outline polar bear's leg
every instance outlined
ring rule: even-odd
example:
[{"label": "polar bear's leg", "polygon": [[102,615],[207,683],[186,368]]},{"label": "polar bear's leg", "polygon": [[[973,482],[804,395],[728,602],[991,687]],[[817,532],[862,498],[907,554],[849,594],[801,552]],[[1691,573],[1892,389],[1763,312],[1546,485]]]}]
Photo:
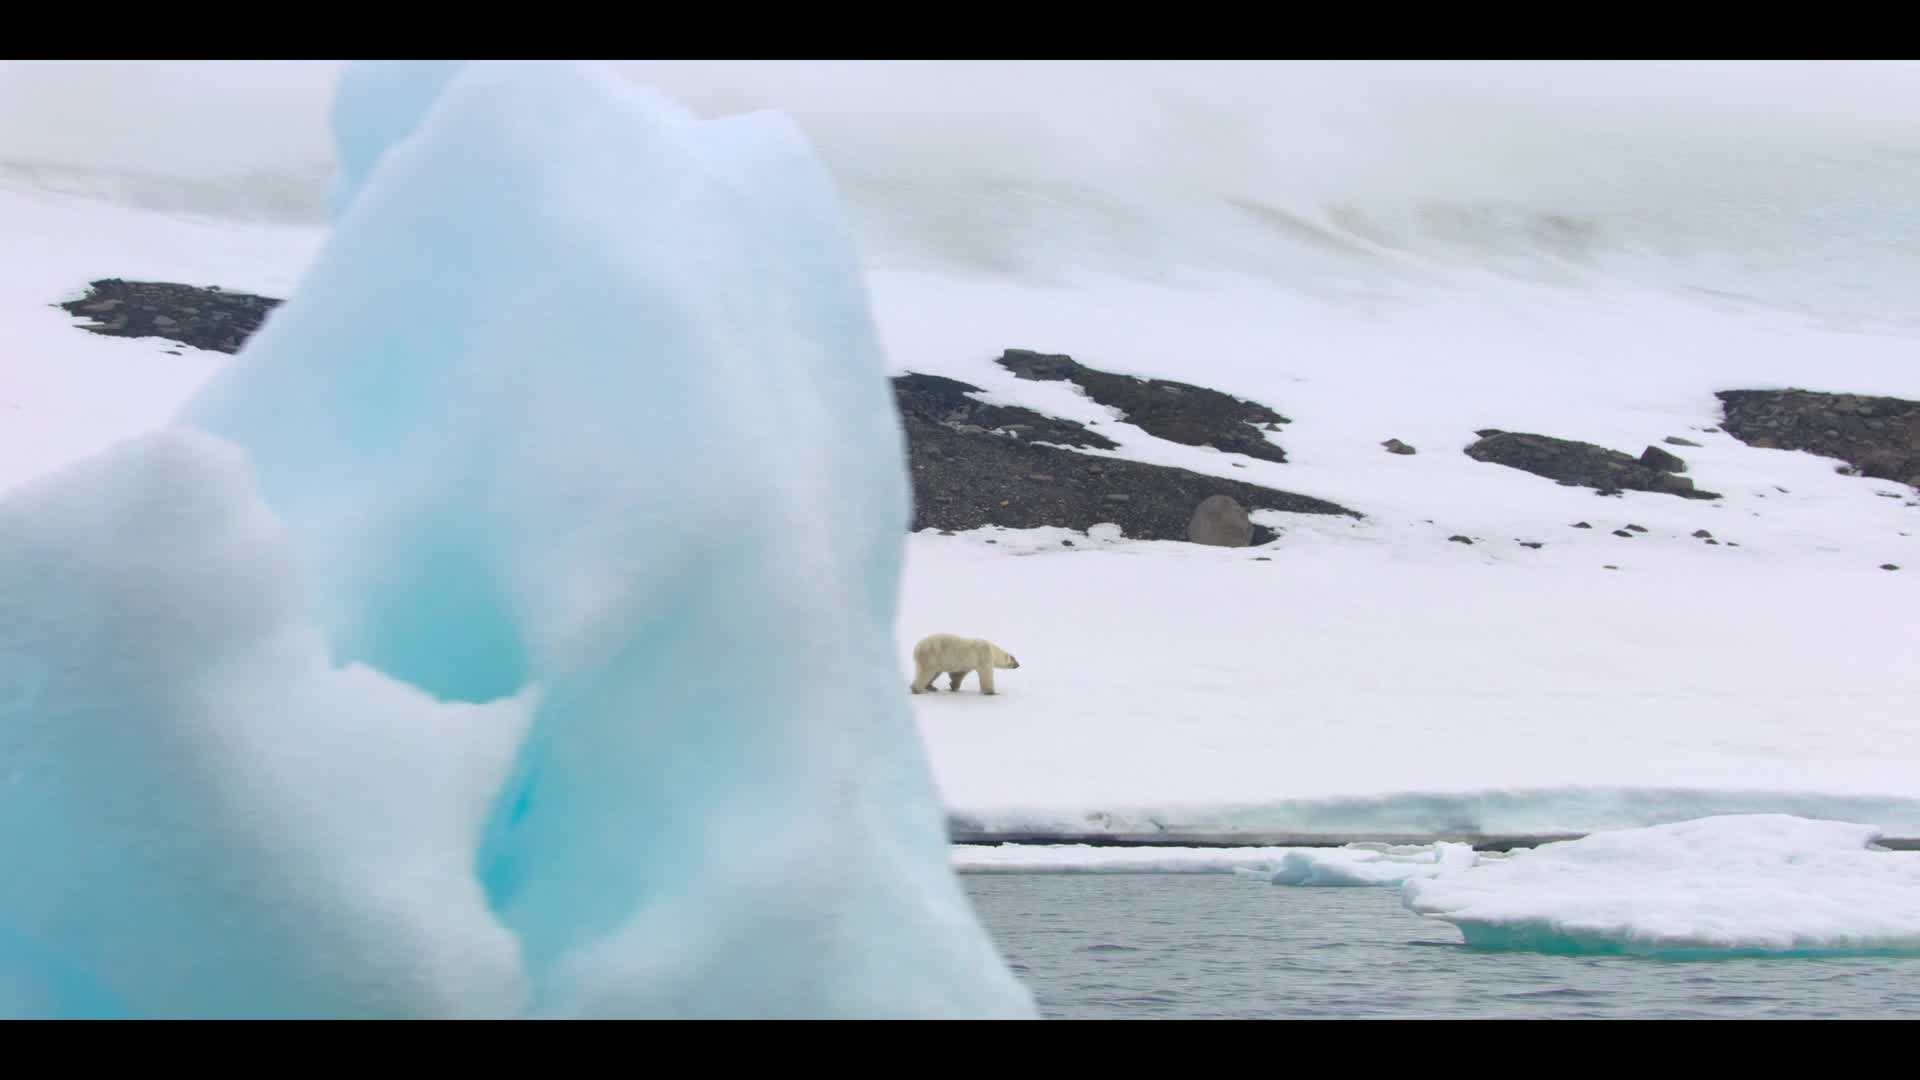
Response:
[{"label": "polar bear's leg", "polygon": [[919,694],[931,689],[933,682],[940,672],[937,667],[930,670],[923,665],[917,664],[913,681],[910,685],[910,689],[913,694]]},{"label": "polar bear's leg", "polygon": [[982,694],[991,695],[996,693],[994,686],[993,671],[991,664],[977,668],[980,680]]},{"label": "polar bear's leg", "polygon": [[959,691],[964,680],[968,672],[964,670],[958,671],[948,671],[949,681],[949,690],[955,692]]}]

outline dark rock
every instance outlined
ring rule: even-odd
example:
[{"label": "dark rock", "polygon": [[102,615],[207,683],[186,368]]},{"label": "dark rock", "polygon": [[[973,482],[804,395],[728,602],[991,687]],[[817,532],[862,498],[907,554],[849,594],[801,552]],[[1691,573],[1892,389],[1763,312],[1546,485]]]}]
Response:
[{"label": "dark rock", "polygon": [[1716,539],[1709,538],[1705,540],[1705,544],[1718,546],[1721,543]]},{"label": "dark rock", "polygon": [[1693,532],[1691,536],[1695,538],[1707,539],[1712,537],[1711,531],[1704,529],[1700,529]]},{"label": "dark rock", "polygon": [[[1102,522],[1114,522],[1130,537],[1152,540],[1185,539],[1195,505],[1210,495],[1225,494],[1247,508],[1362,517],[1356,512],[1323,500],[1164,466],[1094,458],[1065,447],[1117,448],[1117,444],[1070,421],[1019,408],[984,404],[967,396],[980,390],[961,381],[912,373],[893,380],[896,402],[906,434],[914,499],[912,530],[936,529],[945,535],[992,525],[1019,528],[1055,526],[1082,531]],[[80,317],[114,314],[113,322],[82,328],[121,336],[151,336],[227,353],[236,352],[282,301],[218,288],[107,279],[92,282],[88,295],[58,306]],[[1256,546],[1278,539],[1273,529],[1255,525],[1252,543]],[[1164,397],[1208,400],[1215,392],[1198,388]],[[1042,488],[1023,478],[1036,474],[1060,479]],[[1245,409],[1284,423],[1279,415],[1249,404]],[[165,315],[174,325],[155,326],[155,315]],[[1105,501],[1104,493],[1121,494],[1122,500]]]},{"label": "dark rock", "polygon": [[1613,530],[1611,535],[1613,535],[1625,538],[1632,538],[1634,534],[1632,532],[1622,529],[1618,530]]},{"label": "dark rock", "polygon": [[1630,523],[1625,526],[1626,529],[1634,532],[1643,533],[1647,532],[1648,528]]},{"label": "dark rock", "polygon": [[1390,453],[1401,455],[1412,455],[1416,453],[1416,449],[1396,438],[1385,440],[1382,444]]},{"label": "dark rock", "polygon": [[1789,390],[1723,390],[1716,395],[1722,402],[1727,432],[1751,446],[1804,451],[1840,460],[1857,475],[1898,481],[1920,489],[1920,402],[1890,397]]},{"label": "dark rock", "polygon": [[1467,536],[1457,534],[1449,537],[1448,541],[1470,545],[1474,542]]},{"label": "dark rock", "polygon": [[[131,282],[113,277],[90,282],[88,292],[83,297],[55,305],[78,317],[93,318],[92,325],[81,324],[83,329],[109,336],[162,338],[192,347],[227,353],[237,352],[242,342],[261,325],[282,300],[170,282]],[[104,321],[92,317],[113,314],[112,318]]]},{"label": "dark rock", "polygon": [[897,406],[903,416],[973,434],[1005,429],[1021,439],[1078,447],[1116,449],[1118,444],[1072,421],[1046,416],[1029,409],[987,404],[968,396],[982,389],[958,380],[932,375],[914,373],[893,378]]},{"label": "dark rock", "polygon": [[1862,455],[1858,463],[1858,468],[1863,475],[1872,478],[1898,480],[1908,474],[1907,456],[1897,451],[1883,448],[1871,450]]},{"label": "dark rock", "polygon": [[1194,513],[1188,528],[1188,539],[1197,544],[1228,547],[1241,547],[1250,545],[1252,534],[1252,525],[1245,510],[1229,496],[1215,494],[1201,501]]},{"label": "dark rock", "polygon": [[1185,445],[1210,446],[1225,452],[1283,463],[1286,455],[1261,432],[1261,424],[1273,431],[1290,420],[1267,407],[1200,386],[1164,380],[1152,380],[1100,371],[1080,364],[1068,356],[1008,348],[996,362],[1020,378],[1039,381],[1072,381],[1097,403],[1120,411],[1126,420],[1154,436]]},{"label": "dark rock", "polygon": [[1644,450],[1638,461],[1651,468],[1668,473],[1677,473],[1686,471],[1686,462],[1677,456],[1650,444]]},{"label": "dark rock", "polygon": [[1618,571],[1619,567],[1617,565],[1607,564],[1602,566],[1605,569]]},{"label": "dark rock", "polygon": [[1570,527],[1584,529],[1591,529],[1592,527],[1590,523],[1583,521],[1574,524]]},{"label": "dark rock", "polygon": [[[970,434],[912,417],[902,417],[914,460],[926,467],[913,471],[914,531],[930,528],[964,531],[991,525],[1019,528],[1053,526],[1082,531],[1106,521],[1118,525],[1129,538],[1147,540],[1187,540],[1194,508],[1209,496],[1223,493],[1245,508],[1361,517],[1358,513],[1322,500],[1170,467],[1091,456],[1073,450],[989,434]],[[1272,530],[1255,525],[1252,545],[1258,546],[1278,538]],[[1041,486],[1023,478],[1036,472],[1057,478]],[[938,447],[939,456],[923,454],[923,447]]]},{"label": "dark rock", "polygon": [[[1651,478],[1647,490],[1677,495],[1684,497],[1695,497],[1694,484],[1691,479],[1668,472],[1660,472]],[[1708,494],[1697,496],[1709,498],[1718,496]]]},{"label": "dark rock", "polygon": [[1892,571],[1896,571],[1900,569],[1899,565],[1888,563],[1886,564],[1881,564],[1879,568],[1885,570]]},{"label": "dark rock", "polygon": [[1543,542],[1538,542],[1519,540],[1515,540],[1519,545],[1525,547],[1532,549],[1539,549],[1544,547]]},{"label": "dark rock", "polygon": [[1703,445],[1696,442],[1682,437],[1673,436],[1669,436],[1662,439],[1666,444],[1690,447],[1699,447]]},{"label": "dark rock", "polygon": [[1542,435],[1487,429],[1477,433],[1482,437],[1464,450],[1473,459],[1514,468],[1570,485],[1591,487],[1600,495],[1616,495],[1625,490],[1638,490],[1698,499],[1720,499],[1718,493],[1694,490],[1693,480],[1651,467],[1622,452],[1592,444]]}]

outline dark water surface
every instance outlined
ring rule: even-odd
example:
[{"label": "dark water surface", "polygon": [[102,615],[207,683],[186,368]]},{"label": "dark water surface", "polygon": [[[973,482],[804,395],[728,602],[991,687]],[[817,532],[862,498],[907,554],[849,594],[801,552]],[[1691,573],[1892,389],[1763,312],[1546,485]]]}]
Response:
[{"label": "dark water surface", "polygon": [[1467,949],[1453,925],[1417,916],[1401,907],[1397,888],[1288,888],[1224,874],[965,874],[961,880],[996,942],[1049,1019],[1502,1018],[1719,1018],[1920,1018],[1920,959],[1738,958],[1692,961],[1550,956]]}]

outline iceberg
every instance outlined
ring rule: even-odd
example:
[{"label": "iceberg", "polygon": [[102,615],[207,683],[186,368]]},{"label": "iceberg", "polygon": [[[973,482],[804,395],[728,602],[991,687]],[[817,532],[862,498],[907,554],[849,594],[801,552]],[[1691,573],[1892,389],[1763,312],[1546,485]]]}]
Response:
[{"label": "iceberg", "polygon": [[1717,816],[1657,826],[1604,832],[1515,852],[1512,858],[1406,882],[1401,896],[1409,911],[1455,923],[1470,946],[1558,953],[1587,953],[1689,958],[1738,955],[1806,956],[1920,953],[1920,853],[1889,851],[1875,843],[1881,833],[1872,826],[1775,814]]},{"label": "iceberg", "polygon": [[340,164],[330,235],[297,290],[167,428],[124,443],[0,500],[0,858],[0,1014],[63,1017],[1019,1017],[1037,1012],[978,921],[953,872],[931,771],[910,716],[892,636],[910,497],[901,440],[859,265],[830,180],[790,121],[770,112],[708,121],[594,63],[355,63],[343,73],[333,115]]}]

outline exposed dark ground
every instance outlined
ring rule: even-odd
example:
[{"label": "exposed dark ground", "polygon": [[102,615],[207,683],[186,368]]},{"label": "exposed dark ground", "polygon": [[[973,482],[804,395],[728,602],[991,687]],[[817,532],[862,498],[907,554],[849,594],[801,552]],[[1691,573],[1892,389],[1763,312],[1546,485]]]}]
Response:
[{"label": "exposed dark ground", "polygon": [[[990,525],[1014,528],[1054,526],[1080,530],[1102,523],[1116,523],[1130,539],[1185,540],[1196,507],[1209,496],[1224,493],[1248,510],[1266,509],[1359,517],[1357,513],[1327,501],[1165,466],[1093,456],[1066,447],[1114,449],[1117,443],[1079,423],[1021,408],[986,404],[972,397],[978,387],[934,375],[910,374],[892,380],[907,437],[916,511],[912,528],[964,531]],[[156,337],[232,354],[281,301],[211,287],[101,279],[81,298],[58,306],[95,322],[84,329],[113,336]],[[1284,419],[1269,409],[1187,384],[1140,381],[1081,368],[1066,357],[1055,359],[1140,415],[1143,427],[1174,432],[1169,437],[1190,445],[1212,445],[1277,461],[1285,458],[1250,420],[1276,424]],[[1164,395],[1180,404],[1141,406],[1138,395]],[[1272,530],[1255,525],[1254,546],[1276,538]],[[1139,383],[1140,392],[1114,388],[1122,383]]]},{"label": "exposed dark ground", "polygon": [[[1020,407],[982,403],[978,386],[934,375],[908,374],[892,380],[907,439],[915,505],[913,529],[970,530],[984,526],[1085,528],[1111,522],[1135,539],[1186,540],[1196,506],[1212,495],[1227,495],[1245,509],[1361,517],[1357,512],[1325,500],[1176,468],[1079,452],[1116,449],[1116,442],[1087,425]],[[1896,398],[1789,390],[1720,391],[1726,432],[1754,447],[1802,450],[1838,459],[1840,471],[1920,485],[1920,403]],[[1063,355],[1008,348],[995,362],[1023,380],[1069,382],[1128,422],[1162,439],[1277,463],[1287,460],[1275,438],[1290,420],[1271,407],[1198,385],[1103,372]],[[160,338],[199,348],[234,354],[282,300],[206,286],[107,278],[93,281],[86,295],[57,306],[89,322],[83,329],[113,336]],[[1597,445],[1538,434],[1485,429],[1464,452],[1474,458],[1608,495],[1636,489],[1707,501],[1722,496],[1696,486],[1676,452],[1649,446],[1638,457]],[[1254,526],[1255,547],[1276,538],[1272,530]],[[1688,440],[1665,440],[1683,452]]]}]

